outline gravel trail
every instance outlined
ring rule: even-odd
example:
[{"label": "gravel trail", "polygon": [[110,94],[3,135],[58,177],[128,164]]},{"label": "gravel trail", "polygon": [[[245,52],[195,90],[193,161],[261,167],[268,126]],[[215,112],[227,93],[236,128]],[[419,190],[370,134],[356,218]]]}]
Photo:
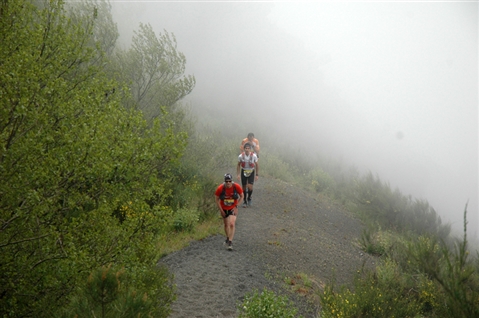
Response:
[{"label": "gravel trail", "polygon": [[[353,280],[354,274],[364,263],[368,266],[374,263],[374,259],[362,253],[357,243],[363,228],[361,223],[338,205],[327,201],[319,196],[278,180],[264,177],[254,184],[253,206],[249,208],[239,208],[235,237],[233,243],[233,251],[228,251],[223,244],[225,239],[221,234],[192,243],[184,249],[161,258],[160,263],[166,265],[175,276],[175,283],[177,287],[177,300],[173,303],[171,317],[191,318],[238,317],[237,304],[243,300],[245,294],[255,289],[261,290],[265,287],[292,300],[304,318],[317,317],[320,308],[317,302],[309,301],[313,295],[302,295],[293,291],[292,286],[285,283],[284,277],[294,277],[300,274],[306,274],[317,287],[321,288],[335,276],[336,285],[350,284]],[[219,217],[217,222],[223,223]]]}]

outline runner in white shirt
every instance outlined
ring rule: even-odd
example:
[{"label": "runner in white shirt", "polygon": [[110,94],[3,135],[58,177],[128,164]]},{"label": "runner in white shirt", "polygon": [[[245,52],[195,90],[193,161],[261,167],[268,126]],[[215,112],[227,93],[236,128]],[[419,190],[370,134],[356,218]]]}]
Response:
[{"label": "runner in white shirt", "polygon": [[251,152],[251,143],[246,143],[243,145],[244,151],[238,156],[237,175],[238,180],[241,180],[242,187],[245,194],[244,197],[243,207],[251,206],[252,198],[253,186],[254,182],[258,180],[259,166],[258,162],[258,158],[255,153]]}]

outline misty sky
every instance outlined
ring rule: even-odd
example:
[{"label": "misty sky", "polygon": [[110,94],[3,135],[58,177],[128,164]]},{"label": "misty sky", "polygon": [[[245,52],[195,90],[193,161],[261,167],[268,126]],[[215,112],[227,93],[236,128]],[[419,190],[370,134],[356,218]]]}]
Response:
[{"label": "misty sky", "polygon": [[283,139],[290,149],[307,148],[313,153],[319,152],[355,165],[363,171],[371,171],[404,193],[427,200],[445,220],[453,222],[455,228],[461,229],[464,206],[469,199],[469,225],[478,228],[478,2],[242,2],[204,2],[116,1],[112,2],[122,41],[128,42],[140,22],[151,24],[157,33],[166,30],[176,36],[179,50],[187,57],[187,73],[195,76],[198,84],[187,100],[193,108],[205,113],[231,114],[231,121],[245,133],[253,130],[260,141]]}]

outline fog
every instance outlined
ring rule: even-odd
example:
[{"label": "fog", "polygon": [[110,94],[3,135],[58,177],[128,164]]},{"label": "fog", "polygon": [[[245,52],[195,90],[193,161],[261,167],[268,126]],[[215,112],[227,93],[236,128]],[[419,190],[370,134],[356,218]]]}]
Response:
[{"label": "fog", "polygon": [[197,84],[193,92],[186,100],[197,113],[231,115],[224,128],[235,126],[246,134],[252,130],[260,141],[283,139],[285,152],[306,149],[312,153],[318,152],[377,175],[404,194],[428,201],[446,222],[451,222],[455,230],[462,230],[464,206],[468,202],[469,235],[477,239],[478,211],[478,2],[318,2],[129,2],[111,1],[123,43],[127,43],[140,22],[151,24],[157,33],[167,30],[176,36],[178,48],[187,58],[187,73],[195,76]]}]

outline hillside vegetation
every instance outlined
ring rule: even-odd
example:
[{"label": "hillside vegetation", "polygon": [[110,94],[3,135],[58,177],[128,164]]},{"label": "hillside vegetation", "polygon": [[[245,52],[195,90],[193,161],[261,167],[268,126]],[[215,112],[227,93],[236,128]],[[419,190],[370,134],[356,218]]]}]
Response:
[{"label": "hillside vegetation", "polygon": [[[155,265],[161,255],[182,247],[190,240],[207,236],[218,230],[211,223],[216,214],[212,194],[225,169],[235,164],[239,141],[246,132],[233,129],[227,135],[221,129],[221,117],[202,125],[204,118],[195,118],[180,102],[194,89],[196,78],[185,74],[186,57],[177,50],[175,36],[166,31],[157,35],[149,25],[139,25],[129,49],[117,47],[118,33],[107,2],[91,0],[66,4],[62,1],[7,0],[0,3],[0,187],[0,316],[8,317],[168,317],[175,294],[171,273]],[[427,202],[403,195],[372,174],[361,175],[355,170],[322,158],[306,159],[298,153],[285,156],[279,150],[280,142],[270,138],[261,160],[262,173],[328,196],[360,216],[368,226],[360,242],[366,252],[376,255],[381,261],[374,272],[362,271],[350,286],[336,286],[333,281],[321,291],[322,317],[479,317],[479,264],[467,241],[467,206],[464,211],[464,236],[458,240],[450,236],[450,230]],[[274,296],[265,291],[263,301],[274,301]],[[255,294],[248,301],[261,301],[261,295]]]}]

